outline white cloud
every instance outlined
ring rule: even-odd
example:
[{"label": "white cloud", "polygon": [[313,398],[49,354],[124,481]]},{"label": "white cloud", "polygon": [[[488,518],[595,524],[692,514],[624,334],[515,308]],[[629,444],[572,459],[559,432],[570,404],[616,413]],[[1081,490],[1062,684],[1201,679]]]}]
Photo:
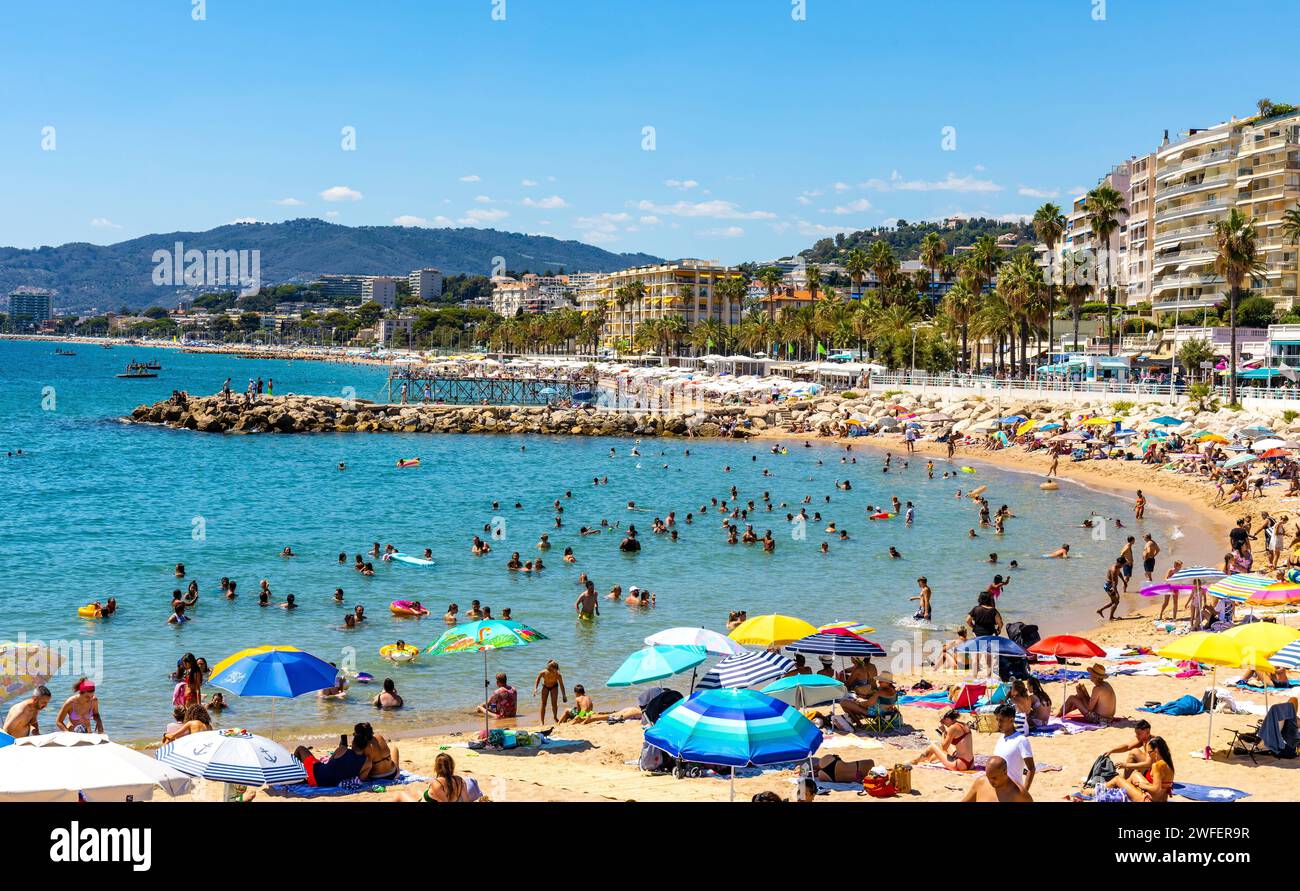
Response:
[{"label": "white cloud", "polygon": [[[796,219],[793,226],[800,235],[817,237],[854,231],[853,227],[843,226],[835,226],[813,223],[803,219]],[[777,231],[783,231],[791,227],[789,223],[776,224],[782,227]]]},{"label": "white cloud", "polygon": [[485,195],[478,195],[474,197],[475,202],[483,204],[492,202],[492,200],[489,196]]},{"label": "white cloud", "polygon": [[455,225],[455,221],[448,217],[442,215],[434,216],[433,225],[441,227],[450,227]]},{"label": "white cloud", "polygon": [[643,215],[639,217],[640,224],[649,225],[656,225],[661,222],[660,218],[654,215]]},{"label": "white cloud", "polygon": [[798,203],[805,206],[812,205],[813,201],[808,197],[804,195],[800,195],[796,199]]},{"label": "white cloud", "polygon": [[1052,199],[1058,197],[1060,191],[1056,190],[1047,190],[1024,186],[1020,186],[1017,193],[1021,196],[1042,199]]},{"label": "white cloud", "polygon": [[476,174],[470,174],[459,177],[459,181],[464,182],[471,183],[480,181],[480,176]]},{"label": "white cloud", "polygon": [[494,222],[509,216],[509,212],[501,209],[473,209],[466,212],[465,216],[459,221],[464,225],[477,225],[483,223],[487,223]]},{"label": "white cloud", "polygon": [[859,198],[845,205],[841,205],[837,206],[833,209],[833,213],[840,215],[855,213],[861,213],[870,210],[872,206],[871,202],[865,198]]},{"label": "white cloud", "polygon": [[697,234],[709,237],[734,238],[742,237],[745,233],[745,231],[741,226],[734,226],[720,227],[703,230]]},{"label": "white cloud", "polygon": [[537,181],[526,178],[520,181],[521,186],[526,187],[534,187],[538,185]]},{"label": "white cloud", "polygon": [[413,215],[400,215],[392,220],[393,225],[408,227],[427,227],[429,224],[427,219]]},{"label": "white cloud", "polygon": [[530,197],[524,199],[521,203],[525,206],[549,209],[563,208],[568,206],[567,202],[560,196],[556,195],[550,196],[535,200]]},{"label": "white cloud", "polygon": [[90,226],[98,228],[106,228],[119,229],[123,227],[106,218],[100,217],[91,219]]},{"label": "white cloud", "polygon": [[298,199],[291,197],[275,200],[271,203],[281,206],[301,206],[304,202]]},{"label": "white cloud", "polygon": [[663,181],[664,185],[670,188],[684,190],[689,190],[697,187],[699,183],[692,179],[681,180],[675,179],[667,179]]},{"label": "white cloud", "polygon": [[949,191],[965,193],[974,192],[994,192],[1003,190],[1002,186],[991,181],[970,176],[958,176],[950,171],[942,181],[904,180],[897,171],[892,171],[888,180],[874,178],[858,183],[859,188],[880,191]]},{"label": "white cloud", "polygon": [[348,201],[358,201],[362,199],[362,193],[346,186],[335,186],[325,190],[320,193],[320,197],[327,202]]},{"label": "white cloud", "polygon": [[671,205],[658,205],[643,199],[637,206],[639,210],[658,214],[689,217],[703,217],[719,219],[775,219],[775,214],[764,211],[744,211],[732,202],[716,199],[702,202],[691,202],[681,201]]}]

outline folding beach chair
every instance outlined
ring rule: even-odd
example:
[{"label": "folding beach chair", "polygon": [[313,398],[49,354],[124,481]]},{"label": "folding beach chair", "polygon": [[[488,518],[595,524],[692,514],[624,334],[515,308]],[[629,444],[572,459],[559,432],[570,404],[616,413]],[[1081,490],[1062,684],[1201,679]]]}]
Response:
[{"label": "folding beach chair", "polygon": [[1254,764],[1258,764],[1256,754],[1260,752],[1269,754],[1259,733],[1265,720],[1261,719],[1252,730],[1233,730],[1233,738],[1229,747],[1230,755],[1244,755],[1249,756]]},{"label": "folding beach chair", "polygon": [[896,708],[878,710],[875,714],[869,715],[861,719],[860,725],[871,733],[880,734],[889,733],[902,727],[902,713]]}]

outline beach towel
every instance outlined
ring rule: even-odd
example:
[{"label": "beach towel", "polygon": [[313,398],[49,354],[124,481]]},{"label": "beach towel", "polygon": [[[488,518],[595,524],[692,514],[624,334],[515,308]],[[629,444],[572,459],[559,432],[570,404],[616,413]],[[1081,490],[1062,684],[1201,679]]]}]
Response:
[{"label": "beach towel", "polygon": [[397,777],[378,781],[367,781],[353,780],[336,787],[318,787],[305,783],[274,785],[269,788],[275,793],[294,797],[307,798],[346,795],[362,792],[372,792],[386,787],[431,781],[430,777],[410,773],[402,769]]},{"label": "beach towel", "polygon": [[1175,700],[1156,707],[1139,707],[1138,711],[1175,716],[1189,716],[1202,714],[1205,709],[1200,699],[1190,695],[1185,695]]},{"label": "beach towel", "polygon": [[1175,782],[1172,789],[1173,795],[1200,802],[1229,802],[1251,796],[1248,792],[1228,787],[1218,787],[1187,783]]},{"label": "beach towel", "polygon": [[1063,719],[1059,718],[1053,718],[1047,723],[1030,729],[1030,736],[1053,736],[1059,734],[1074,734],[1099,730],[1114,725],[1113,721],[1109,724],[1082,721],[1067,717]]},{"label": "beach towel", "polygon": [[1297,727],[1297,715],[1295,707],[1287,700],[1270,706],[1258,733],[1264,746],[1275,756],[1286,757],[1295,757],[1300,739],[1300,731]]},{"label": "beach towel", "polygon": [[[976,754],[973,767],[968,771],[956,771],[950,770],[937,762],[922,762],[913,766],[918,768],[943,770],[952,773],[966,774],[971,773],[983,772],[992,756],[987,754]],[[1036,762],[1036,772],[1058,772],[1064,769],[1061,765]]]}]

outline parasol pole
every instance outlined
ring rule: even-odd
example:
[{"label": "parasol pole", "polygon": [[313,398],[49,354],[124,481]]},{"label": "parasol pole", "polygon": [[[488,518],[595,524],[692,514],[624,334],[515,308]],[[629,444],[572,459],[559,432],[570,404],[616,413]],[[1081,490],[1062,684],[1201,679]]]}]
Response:
[{"label": "parasol pole", "polygon": [[[1212,707],[1208,709],[1209,715],[1209,722],[1207,732],[1207,739],[1204,753],[1204,757],[1206,761],[1212,760],[1212,754],[1211,745],[1214,709]],[[1212,706],[1217,701],[1217,665],[1212,665],[1212,673],[1211,702]]]},{"label": "parasol pole", "polygon": [[730,771],[729,796],[729,801],[734,802],[734,792],[735,766],[732,765]]},{"label": "parasol pole", "polygon": [[483,648],[483,678],[484,700],[484,741],[486,742],[489,732],[489,716],[488,712],[489,692],[488,670],[487,657],[487,650]]}]

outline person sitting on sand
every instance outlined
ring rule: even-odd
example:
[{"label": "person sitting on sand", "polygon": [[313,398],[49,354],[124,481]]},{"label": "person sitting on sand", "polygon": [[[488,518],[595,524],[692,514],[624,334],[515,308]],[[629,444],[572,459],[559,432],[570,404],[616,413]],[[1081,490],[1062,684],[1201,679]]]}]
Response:
[{"label": "person sitting on sand", "polygon": [[1032,796],[1009,778],[1006,761],[998,756],[992,756],[986,764],[984,774],[976,779],[962,799],[963,803],[973,802],[990,803],[1029,803],[1033,801]]},{"label": "person sitting on sand", "polygon": [[507,675],[503,672],[496,675],[496,689],[485,704],[475,706],[475,713],[482,715],[486,714],[496,718],[512,718],[516,716],[517,710],[517,691],[507,683]]},{"label": "person sitting on sand", "polygon": [[827,782],[860,784],[866,779],[875,765],[874,759],[866,759],[851,761],[846,761],[837,754],[830,754],[817,757],[814,763],[816,770],[815,776],[818,781]]},{"label": "person sitting on sand", "polygon": [[404,705],[404,700],[397,692],[392,678],[384,678],[381,692],[375,696],[372,702],[373,706],[382,710],[401,709]]},{"label": "person sitting on sand", "polygon": [[[1150,769],[1152,763],[1147,750],[1147,744],[1152,736],[1150,723],[1145,720],[1139,720],[1133,726],[1135,738],[1132,742],[1118,746],[1107,751],[1120,775],[1127,777],[1133,772],[1144,772]],[[1123,760],[1118,760],[1114,756],[1128,753]]]},{"label": "person sitting on sand", "polygon": [[1063,718],[1075,711],[1079,712],[1081,720],[1088,723],[1098,723],[1109,722],[1115,717],[1117,704],[1116,694],[1112,686],[1106,682],[1107,672],[1100,663],[1094,663],[1086,669],[1093,686],[1092,692],[1088,692],[1082,683],[1076,685],[1076,692],[1064,702],[1057,716]]},{"label": "person sitting on sand", "polygon": [[332,788],[352,780],[368,780],[373,763],[367,752],[372,734],[368,724],[356,724],[350,746],[346,734],[341,736],[339,746],[325,759],[317,758],[307,746],[298,746],[294,753],[305,769],[310,786]]},{"label": "person sitting on sand", "polygon": [[404,792],[398,795],[397,800],[404,801],[417,801],[427,803],[438,803],[471,802],[484,799],[476,784],[456,774],[454,759],[444,751],[436,757],[434,764],[434,777],[426,789],[418,796]]},{"label": "person sitting on sand", "polygon": [[1290,688],[1290,682],[1288,673],[1285,667],[1278,666],[1271,671],[1263,671],[1256,669],[1249,669],[1237,683],[1243,686],[1256,686],[1251,682],[1258,680],[1262,688]]},{"label": "person sitting on sand", "polygon": [[960,711],[951,708],[940,717],[940,741],[929,746],[922,752],[907,763],[915,765],[926,762],[935,762],[952,771],[970,771],[974,765],[974,757],[972,732],[966,724],[960,720]]},{"label": "person sitting on sand", "polygon": [[575,700],[575,705],[561,714],[559,718],[559,723],[573,722],[580,723],[585,719],[591,717],[595,712],[593,700],[586,693],[584,685],[578,684],[574,686]]},{"label": "person sitting on sand", "polygon": [[1107,787],[1123,789],[1131,802],[1143,802],[1164,803],[1168,801],[1173,789],[1174,779],[1173,759],[1166,741],[1161,737],[1152,735],[1144,747],[1149,766],[1142,772],[1133,771],[1125,775],[1118,774],[1107,782]]},{"label": "person sitting on sand", "polygon": [[389,743],[382,735],[374,732],[372,727],[368,722],[361,725],[371,732],[371,739],[366,748],[365,755],[371,760],[371,770],[368,778],[372,781],[383,781],[395,779],[400,775],[400,757],[398,747]]}]

